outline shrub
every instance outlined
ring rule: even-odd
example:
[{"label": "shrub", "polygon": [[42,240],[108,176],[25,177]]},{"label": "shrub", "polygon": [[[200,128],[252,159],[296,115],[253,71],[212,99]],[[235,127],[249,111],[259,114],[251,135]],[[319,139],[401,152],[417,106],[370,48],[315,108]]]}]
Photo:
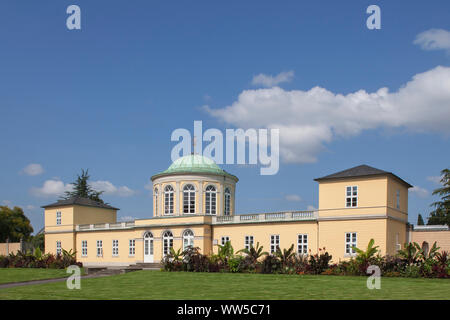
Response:
[{"label": "shrub", "polygon": [[274,255],[270,254],[271,255],[266,255],[262,263],[262,273],[280,273],[282,265],[281,264],[280,260]]},{"label": "shrub", "polygon": [[200,248],[196,247],[188,247],[183,253],[183,270],[187,271],[196,272],[208,272],[209,270],[209,261],[207,256],[201,254],[200,252]]},{"label": "shrub", "polygon": [[332,257],[326,250],[324,247],[322,253],[322,249],[319,248],[319,253],[313,254],[315,255],[310,255],[309,260],[309,268],[311,273],[316,274],[320,274],[326,270],[327,268],[328,270],[329,262],[331,261]]}]

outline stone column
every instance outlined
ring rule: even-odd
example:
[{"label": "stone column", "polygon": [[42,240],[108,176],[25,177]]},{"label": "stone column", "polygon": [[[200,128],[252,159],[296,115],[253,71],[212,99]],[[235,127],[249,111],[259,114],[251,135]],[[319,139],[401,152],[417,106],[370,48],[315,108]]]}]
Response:
[{"label": "stone column", "polygon": [[180,182],[178,181],[177,180],[174,192],[175,199],[174,200],[174,214],[177,215],[181,215],[180,206],[181,201],[180,196]]},{"label": "stone column", "polygon": [[223,216],[224,214],[224,188],[223,183],[220,183],[217,191],[216,198],[216,211],[217,209],[216,215],[219,216]]}]

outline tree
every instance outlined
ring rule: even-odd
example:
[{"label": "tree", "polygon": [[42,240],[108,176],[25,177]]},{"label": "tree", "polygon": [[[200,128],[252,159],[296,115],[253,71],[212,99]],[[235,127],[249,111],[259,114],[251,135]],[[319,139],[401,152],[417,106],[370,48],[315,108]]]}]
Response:
[{"label": "tree", "polygon": [[77,180],[72,183],[73,187],[73,191],[66,191],[64,199],[67,199],[75,197],[89,198],[90,199],[96,201],[100,203],[105,203],[100,197],[103,191],[97,191],[92,188],[88,183],[90,177],[88,173],[88,168],[86,171],[82,169],[81,175],[78,175]]},{"label": "tree", "polygon": [[41,251],[44,251],[45,245],[45,240],[44,233],[40,233],[36,235],[31,237],[31,242],[34,249],[39,248],[40,248]]},{"label": "tree", "polygon": [[0,242],[6,242],[7,238],[11,242],[18,242],[22,239],[24,240],[28,240],[33,230],[29,220],[25,215],[23,211],[20,207],[15,207],[11,209],[7,206],[0,206]]},{"label": "tree", "polygon": [[445,169],[441,171],[442,179],[440,180],[442,187],[437,189],[433,191],[432,195],[439,195],[441,198],[441,200],[433,203],[431,206],[435,207],[435,210],[430,213],[430,217],[428,219],[428,225],[442,224],[442,225],[446,224],[450,227],[450,169]]},{"label": "tree", "polygon": [[421,214],[418,215],[417,225],[424,225],[424,221]]}]

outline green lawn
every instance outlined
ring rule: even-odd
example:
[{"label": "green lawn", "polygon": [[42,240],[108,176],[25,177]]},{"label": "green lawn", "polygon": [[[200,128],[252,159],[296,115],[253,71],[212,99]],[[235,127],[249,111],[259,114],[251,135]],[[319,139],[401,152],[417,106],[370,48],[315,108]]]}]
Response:
[{"label": "green lawn", "polygon": [[0,299],[341,299],[450,299],[450,280],[436,279],[382,278],[380,290],[369,290],[366,286],[367,277],[333,276],[312,276],[212,273],[174,273],[155,271],[138,271],[130,273],[106,277],[87,279],[81,279],[81,290],[70,290],[66,288],[65,282],[61,282],[4,289],[0,289]]},{"label": "green lawn", "polygon": [[20,282],[33,280],[37,280],[67,277],[71,275],[67,274],[65,269],[51,269],[29,268],[0,268],[0,284],[16,282]]}]

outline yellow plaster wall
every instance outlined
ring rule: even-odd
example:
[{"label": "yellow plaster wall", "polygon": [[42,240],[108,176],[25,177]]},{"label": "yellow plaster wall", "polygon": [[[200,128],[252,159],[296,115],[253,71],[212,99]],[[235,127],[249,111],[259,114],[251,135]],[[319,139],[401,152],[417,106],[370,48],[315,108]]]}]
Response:
[{"label": "yellow plaster wall", "polygon": [[[319,215],[323,217],[332,216],[359,215],[376,214],[381,214],[386,212],[387,198],[387,177],[372,177],[370,178],[355,178],[343,180],[321,181],[319,184]],[[358,206],[354,208],[346,208],[346,186],[358,186]]]},{"label": "yellow plaster wall", "polygon": [[[297,234],[308,234],[308,249],[311,249],[311,253],[315,253],[317,249],[317,223],[314,221],[297,222],[293,222],[257,223],[253,224],[253,223],[230,225],[213,225],[213,239],[218,241],[216,242],[221,245],[221,236],[229,236],[231,244],[236,252],[237,251],[244,248],[245,244],[245,236],[254,236],[254,246],[258,243],[264,247],[264,251],[270,252],[270,235],[280,235],[280,249],[289,248],[293,243],[296,253],[297,251]],[[213,252],[218,253],[218,245],[213,245]]]},{"label": "yellow plaster wall", "polygon": [[[402,222],[391,219],[387,219],[387,249],[386,253],[389,255],[395,255],[397,252],[397,243],[404,249],[404,245],[408,240],[406,237],[407,232],[406,227],[406,222]],[[396,239],[398,234],[398,240]]]},{"label": "yellow plaster wall", "polygon": [[346,233],[351,232],[357,232],[357,248],[366,248],[371,238],[375,239],[375,245],[379,246],[379,250],[384,254],[386,251],[386,219],[366,219],[364,220],[347,220],[319,221],[318,230],[319,228],[319,247],[321,248],[325,247],[328,252],[332,255],[332,261],[336,262],[350,257],[345,254],[345,241]]},{"label": "yellow plaster wall", "polygon": [[72,231],[67,233],[47,234],[46,232],[45,237],[45,253],[51,253],[56,254],[56,243],[57,241],[61,241],[61,247],[67,251],[71,250],[76,251],[75,240],[75,235]]},{"label": "yellow plaster wall", "polygon": [[115,223],[117,216],[117,212],[116,210],[101,208],[82,206],[76,205],[78,206],[74,206],[74,225],[81,224],[87,224],[108,223]]}]

